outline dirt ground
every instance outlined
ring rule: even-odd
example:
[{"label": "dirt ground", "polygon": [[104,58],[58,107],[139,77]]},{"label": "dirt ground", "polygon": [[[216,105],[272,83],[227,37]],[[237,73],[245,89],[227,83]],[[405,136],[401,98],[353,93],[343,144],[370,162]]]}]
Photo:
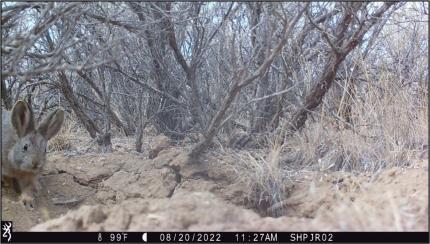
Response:
[{"label": "dirt ground", "polygon": [[263,217],[256,209],[249,206],[249,187],[238,175],[235,158],[225,152],[210,152],[197,164],[188,163],[183,147],[175,147],[161,151],[159,155],[153,159],[148,159],[147,153],[141,154],[134,152],[131,139],[117,139],[114,143],[114,152],[101,154],[93,150],[71,150],[49,153],[48,162],[40,179],[42,190],[36,199],[34,210],[26,209],[19,203],[17,194],[9,187],[2,187],[2,220],[14,220],[14,231],[136,231],[143,230],[152,231],[173,230],[194,231],[271,231],[428,231],[428,156],[412,159],[408,168],[389,168],[376,174],[372,174],[325,171],[303,171],[288,178],[289,195],[281,203],[283,211],[281,217]]}]

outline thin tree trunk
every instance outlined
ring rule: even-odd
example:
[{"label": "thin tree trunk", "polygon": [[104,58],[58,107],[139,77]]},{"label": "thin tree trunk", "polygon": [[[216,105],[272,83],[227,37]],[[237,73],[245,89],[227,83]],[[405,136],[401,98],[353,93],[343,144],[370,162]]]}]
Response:
[{"label": "thin tree trunk", "polygon": [[[307,119],[308,114],[314,109],[319,106],[328,90],[329,90],[335,77],[340,64],[351,51],[356,48],[359,43],[361,43],[363,37],[370,28],[378,21],[385,11],[386,11],[395,3],[384,3],[371,17],[368,23],[361,22],[361,28],[358,28],[356,32],[346,36],[348,27],[350,24],[354,14],[349,10],[343,15],[342,20],[337,29],[337,38],[335,43],[338,43],[343,46],[337,47],[328,39],[329,44],[331,45],[333,49],[326,64],[321,76],[309,93],[305,98],[304,105],[297,109],[293,115],[290,123],[285,123],[278,134],[278,136],[275,140],[275,145],[282,145],[286,136],[291,134],[303,127]],[[353,5],[353,7],[357,7],[358,5]],[[350,3],[353,4],[359,4],[357,3]]]},{"label": "thin tree trunk", "polygon": [[[105,79],[105,73],[104,75],[105,70],[103,67],[99,67],[99,72],[101,80],[105,81],[106,82],[102,82],[103,90],[104,105],[103,109],[104,125],[103,135],[100,137],[104,139],[99,141],[102,147],[102,152],[104,153],[108,152],[112,152],[111,131],[110,112],[110,100],[112,89],[112,81],[107,81],[107,79]],[[105,83],[108,82],[108,84]]]},{"label": "thin tree trunk", "polygon": [[61,82],[60,85],[60,89],[63,94],[65,98],[68,102],[73,111],[76,115],[80,122],[83,124],[85,128],[93,139],[96,138],[98,132],[99,133],[101,132],[93,122],[93,120],[89,118],[87,114],[84,112],[74,94],[72,89],[69,84],[68,80],[64,72],[59,72],[59,77]]},{"label": "thin tree trunk", "polygon": [[253,75],[243,77],[243,73],[238,75],[237,79],[234,83],[226,97],[222,106],[216,114],[212,120],[204,136],[205,138],[195,146],[191,150],[189,154],[190,158],[194,160],[198,158],[212,143],[213,138],[217,133],[224,118],[227,110],[236,97],[240,90],[245,87],[252,83],[256,79],[264,75],[272,63],[276,56],[280,53],[290,36],[291,31],[301,17],[303,13],[308,7],[310,3],[306,3],[299,13],[293,18],[289,24],[284,23],[284,28],[282,38],[273,50],[269,56],[259,68],[255,71]]},{"label": "thin tree trunk", "polygon": [[10,92],[7,88],[4,79],[1,79],[1,98],[6,109],[7,110],[8,110],[12,109],[12,105],[13,101],[12,101]]},{"label": "thin tree trunk", "polygon": [[[164,30],[168,29],[168,19],[163,17],[158,10],[153,10],[152,13],[155,19],[159,20],[159,31],[147,29],[144,32],[151,56],[152,70],[152,76],[157,86],[157,90],[170,97],[165,100],[165,96],[160,97],[158,94],[151,97],[147,109],[147,116],[152,117],[153,115],[153,125],[157,128],[158,132],[163,133],[167,136],[176,139],[181,138],[181,134],[176,131],[181,132],[181,123],[183,120],[184,115],[179,107],[177,102],[181,92],[176,83],[170,80],[171,79],[168,74],[168,64],[163,60],[167,54],[167,47],[168,38],[163,31]],[[138,17],[143,23],[147,21],[142,6],[136,3],[130,1],[129,5]],[[167,10],[169,4],[167,2]],[[160,7],[163,8],[160,3]]]},{"label": "thin tree trunk", "polygon": [[138,99],[138,111],[137,120],[138,118],[137,126],[137,130],[135,138],[135,143],[136,151],[140,153],[142,152],[142,148],[143,130],[143,120],[144,116],[143,109],[143,92],[144,91],[140,92]]}]

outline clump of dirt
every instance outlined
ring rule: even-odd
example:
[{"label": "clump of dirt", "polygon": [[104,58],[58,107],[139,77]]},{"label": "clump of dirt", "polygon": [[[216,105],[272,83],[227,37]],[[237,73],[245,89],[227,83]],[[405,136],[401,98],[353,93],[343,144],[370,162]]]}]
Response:
[{"label": "clump of dirt", "polygon": [[131,144],[115,142],[114,146],[114,152],[101,154],[78,148],[74,153],[66,152],[56,152],[48,154],[48,162],[40,179],[42,190],[36,200],[35,209],[29,210],[20,205],[17,194],[9,188],[2,187],[2,208],[3,220],[14,220],[14,229],[20,231],[93,231],[186,230],[195,231],[199,230],[276,231],[330,231],[334,230],[403,231],[428,231],[427,211],[428,207],[428,161],[418,161],[407,168],[392,168],[382,171],[378,175],[348,172],[302,171],[285,181],[290,194],[272,208],[282,209],[282,218],[263,217],[247,205],[250,191],[248,182],[242,181],[243,172],[238,172],[237,160],[231,152],[213,151],[204,156],[199,162],[193,164],[183,148],[170,146],[158,152],[154,159],[148,159],[147,154],[133,153]]},{"label": "clump of dirt", "polygon": [[158,156],[159,152],[160,152],[169,148],[172,144],[171,140],[167,136],[161,135],[154,138],[152,144],[151,142],[151,147],[149,153],[149,158],[152,159]]},{"label": "clump of dirt", "polygon": [[280,231],[289,227],[294,226],[298,229],[305,229],[305,225],[308,221],[303,220],[296,225],[296,218],[289,218],[285,217],[280,219],[270,218],[261,218],[255,212],[238,207],[227,203],[213,194],[208,192],[183,192],[174,195],[172,198],[152,199],[134,199],[125,201],[118,205],[108,207],[100,205],[83,207],[64,216],[36,226],[30,230],[35,231],[137,231],[141,230],[156,231],[184,231],[203,231],[216,230],[220,231],[243,230],[251,231],[272,230],[276,230]]}]

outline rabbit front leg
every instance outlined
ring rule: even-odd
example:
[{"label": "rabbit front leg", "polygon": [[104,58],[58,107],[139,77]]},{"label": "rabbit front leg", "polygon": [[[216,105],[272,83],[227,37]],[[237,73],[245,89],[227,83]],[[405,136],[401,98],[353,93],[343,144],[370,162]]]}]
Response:
[{"label": "rabbit front leg", "polygon": [[3,175],[2,174],[1,181],[2,185],[6,187],[9,187],[13,185],[13,178]]},{"label": "rabbit front leg", "polygon": [[16,178],[10,177],[3,175],[1,181],[3,186],[8,187],[12,187],[15,191],[16,193],[20,194],[21,192],[19,185]]},{"label": "rabbit front leg", "polygon": [[34,196],[38,187],[37,186],[37,177],[35,176],[30,176],[32,177],[27,177],[19,179],[18,178],[18,183],[21,190],[20,202],[27,208],[31,208],[31,210],[34,206]]}]

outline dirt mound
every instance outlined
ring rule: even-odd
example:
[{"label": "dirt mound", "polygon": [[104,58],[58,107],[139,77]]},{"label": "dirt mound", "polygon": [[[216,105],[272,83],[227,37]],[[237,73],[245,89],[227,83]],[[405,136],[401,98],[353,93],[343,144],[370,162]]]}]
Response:
[{"label": "dirt mound", "polygon": [[226,231],[373,231],[427,231],[428,227],[427,213],[428,209],[428,193],[427,188],[428,166],[424,161],[410,168],[393,168],[383,172],[374,178],[367,174],[355,175],[338,172],[333,174],[325,174],[310,172],[303,177],[302,182],[296,182],[294,190],[289,198],[283,203],[287,205],[285,216],[278,218],[262,217],[253,211],[227,202],[221,193],[216,195],[207,191],[214,191],[215,186],[208,183],[200,184],[202,192],[198,192],[193,186],[189,192],[186,185],[194,185],[188,180],[171,198],[138,198],[126,200],[117,205],[109,206],[99,204],[94,206],[85,206],[70,212],[64,216],[36,226],[31,230],[38,231],[135,231],[143,230],[162,231],[209,231],[213,230]]},{"label": "dirt mound", "polygon": [[156,158],[149,160],[145,155],[123,151],[102,154],[90,153],[55,153],[49,155],[47,165],[40,180],[43,187],[37,198],[34,211],[26,209],[19,204],[17,195],[9,188],[2,187],[2,208],[3,220],[14,220],[14,228],[21,231],[34,230],[71,231],[80,230],[89,231],[104,230],[108,231],[169,230],[230,230],[317,231],[344,230],[424,231],[428,230],[428,162],[423,160],[411,163],[409,168],[393,168],[382,171],[378,174],[371,174],[321,171],[301,171],[285,180],[290,194],[272,208],[282,209],[282,218],[262,217],[247,204],[250,191],[249,184],[238,177],[244,173],[238,171],[236,158],[229,152],[209,152],[199,163],[191,163],[183,148],[171,148],[159,152]]},{"label": "dirt mound", "polygon": [[271,230],[276,230],[280,231],[288,228],[304,229],[305,223],[309,225],[309,221],[303,220],[299,221],[295,218],[262,218],[252,211],[241,208],[227,203],[213,194],[206,192],[176,193],[172,198],[152,199],[134,199],[125,201],[118,205],[110,207],[105,207],[101,205],[83,207],[77,211],[73,211],[64,216],[36,226],[31,230],[36,231],[135,231],[143,230],[176,231],[182,230],[195,231],[202,231],[217,230],[221,231],[242,230],[254,231]]},{"label": "dirt mound", "polygon": [[[341,220],[336,224],[343,230],[364,230],[371,231],[376,229],[386,231],[428,231],[428,161],[421,161],[408,168],[402,168],[396,167],[384,171],[375,177],[369,175],[365,177],[360,181],[349,180],[338,186],[341,190],[340,196],[335,203],[336,208],[332,208],[328,211],[319,210],[315,219],[334,219]],[[344,220],[343,216],[350,216],[348,220]]]},{"label": "dirt mound", "polygon": [[341,172],[335,172],[328,174],[309,172],[303,175],[302,182],[295,184],[291,196],[284,201],[286,211],[283,215],[312,218],[314,222],[321,226],[320,230],[363,231],[428,231],[428,161],[420,161],[407,168],[400,168],[396,167],[383,171],[376,175],[372,174],[356,174]]},{"label": "dirt mound", "polygon": [[96,204],[111,205],[119,204],[125,200],[136,198],[143,199],[168,198],[180,192],[206,191],[215,193],[228,202],[239,204],[243,203],[245,198],[244,185],[237,181],[234,170],[224,162],[218,162],[213,158],[208,158],[199,164],[190,164],[186,154],[179,149],[174,148],[160,152],[157,158],[150,160],[140,154],[133,154],[125,152],[118,152],[102,154],[90,153],[82,154],[56,153],[49,155],[47,164],[40,179],[43,188],[35,202],[35,210],[25,209],[19,205],[17,194],[10,188],[2,187],[3,218],[16,222],[14,229],[19,230],[27,230],[36,224],[64,214],[83,205],[92,205]]}]

